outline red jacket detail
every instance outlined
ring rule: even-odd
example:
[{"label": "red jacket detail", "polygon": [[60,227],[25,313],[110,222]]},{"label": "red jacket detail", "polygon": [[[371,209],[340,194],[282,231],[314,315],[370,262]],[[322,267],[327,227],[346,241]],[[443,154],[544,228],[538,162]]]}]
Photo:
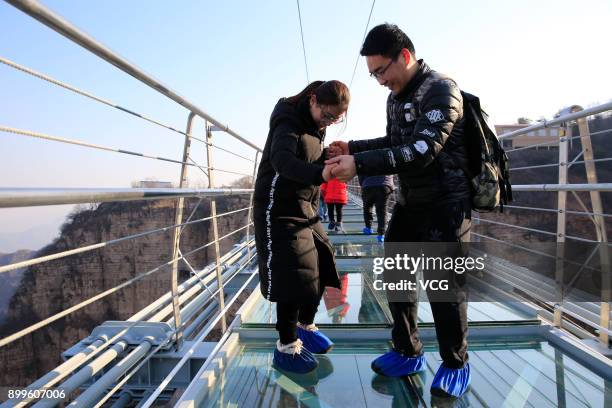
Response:
[{"label": "red jacket detail", "polygon": [[348,201],[348,197],[346,184],[336,179],[330,179],[327,183],[323,183],[321,186],[324,192],[324,199],[325,203],[341,204],[345,205]]}]

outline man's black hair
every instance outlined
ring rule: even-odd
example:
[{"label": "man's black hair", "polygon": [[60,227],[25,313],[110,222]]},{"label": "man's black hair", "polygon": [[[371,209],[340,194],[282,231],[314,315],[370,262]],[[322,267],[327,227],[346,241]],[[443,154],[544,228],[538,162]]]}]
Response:
[{"label": "man's black hair", "polygon": [[372,28],[367,35],[362,46],[360,53],[363,56],[381,55],[388,58],[397,58],[403,48],[407,48],[414,57],[415,49],[413,43],[409,38],[397,25],[393,24],[385,23]]}]

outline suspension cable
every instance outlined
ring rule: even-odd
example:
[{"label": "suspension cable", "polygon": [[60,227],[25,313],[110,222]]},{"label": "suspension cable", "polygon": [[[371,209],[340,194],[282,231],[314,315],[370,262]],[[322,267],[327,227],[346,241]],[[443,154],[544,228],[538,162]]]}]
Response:
[{"label": "suspension cable", "polygon": [[305,46],[303,30],[301,14],[299,0],[296,0],[297,4],[298,14],[300,29],[301,39],[303,50],[304,61],[307,80],[307,85],[310,83],[309,76]]},{"label": "suspension cable", "polygon": [[[362,40],[360,47],[362,46],[364,41],[367,34],[367,30],[368,30],[373,10],[375,3],[376,0],[373,0],[368,18],[364,32]],[[358,53],[351,78],[349,85],[349,89],[351,88],[356,72],[360,55],[360,53]]]}]

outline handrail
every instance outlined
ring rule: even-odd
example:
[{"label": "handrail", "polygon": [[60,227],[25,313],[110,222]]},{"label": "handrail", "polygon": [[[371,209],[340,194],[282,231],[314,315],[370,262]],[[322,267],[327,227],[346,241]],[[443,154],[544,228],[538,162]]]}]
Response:
[{"label": "handrail", "polygon": [[[539,168],[553,167],[557,167],[567,165],[567,163],[550,163],[552,164],[547,164],[527,166],[511,168],[509,168],[510,171],[523,170]],[[599,159],[587,160],[578,161],[574,161],[569,165],[578,164],[592,163],[605,162],[612,161],[612,158],[603,158]]]},{"label": "handrail", "polygon": [[27,67],[16,63],[0,56],[0,63],[4,64],[10,67],[39,79],[95,101],[154,124],[171,131],[216,148],[225,152],[249,161],[253,162],[253,160],[224,148],[217,146],[199,138],[149,117],[122,106],[113,102],[94,95],[90,93],[77,88],[73,86],[62,82],[56,79]]},{"label": "handrail", "polygon": [[168,199],[184,197],[210,197],[251,194],[253,189],[220,188],[204,189],[150,188],[125,188],[121,189],[105,188],[0,188],[0,208],[70,204],[103,202],[151,200],[160,199]]},{"label": "handrail", "polygon": [[[164,227],[122,237],[85,246],[78,247],[73,249],[30,259],[2,266],[0,266],[0,274],[21,268],[30,266],[73,255],[107,247],[118,243],[144,237],[155,233],[168,231],[172,229],[203,222],[212,219],[216,217],[204,217],[204,218]],[[240,209],[215,215],[217,218],[252,209],[250,207]]]},{"label": "handrail", "polygon": [[[51,141],[79,146],[99,150],[120,154],[127,155],[173,163],[198,168],[204,172],[205,167],[201,166],[194,162],[192,163],[165,157],[157,156],[140,152],[136,152],[113,147],[89,143],[82,140],[70,139],[63,137],[56,136],[28,130],[14,128],[2,125],[0,125],[0,132],[10,133],[26,137],[38,138]],[[246,176],[250,176],[249,174],[225,170],[219,169],[215,169],[224,172]]]},{"label": "handrail", "polygon": [[612,110],[612,101],[607,103],[573,113],[561,116],[557,118],[549,120],[544,120],[543,122],[514,131],[502,134],[498,137],[500,140],[507,139],[521,135],[527,134],[533,131],[550,127],[555,125],[589,116],[606,111]]},{"label": "handrail", "polygon": [[[570,137],[560,137],[558,140],[528,145],[528,146],[521,147],[519,148],[505,149],[506,153],[516,152],[536,147],[551,146],[555,146],[559,144],[559,142],[570,141],[581,138],[581,136],[574,136]],[[590,133],[591,138],[593,136],[604,134],[612,131],[612,129],[607,129]]]},{"label": "handrail", "polygon": [[612,217],[612,214],[604,213],[600,213],[588,212],[580,211],[566,210],[565,211],[556,209],[535,207],[529,207],[513,205],[504,205],[504,209],[513,209],[526,210],[547,212],[556,213],[564,212],[568,214],[577,215],[587,216],[591,216],[595,215],[605,217]]},{"label": "handrail", "polygon": [[573,184],[544,184],[522,185],[512,185],[512,191],[540,191],[542,192],[547,191],[551,192],[566,191],[598,191],[607,192],[612,191],[612,183],[595,183],[591,184],[585,183],[577,183]]},{"label": "handrail", "polygon": [[[167,266],[172,266],[172,288],[166,307],[151,318],[164,318],[172,307],[173,315],[167,322],[176,327],[172,335],[176,335],[175,347],[180,347],[184,325],[180,323],[183,318],[186,324],[202,302],[218,293],[220,314],[209,327],[209,332],[216,321],[224,321],[224,313],[235,299],[224,307],[223,300],[224,275],[220,274],[220,262],[226,256],[220,256],[219,242],[231,236],[248,231],[252,224],[249,215],[244,226],[235,228],[229,233],[218,234],[217,217],[235,213],[244,209],[217,215],[215,201],[216,196],[229,196],[250,195],[252,200],[253,188],[215,188],[213,170],[221,172],[254,178],[257,170],[257,158],[262,149],[217,120],[167,86],[146,73],[35,0],[6,0],[12,5],[148,86],[187,109],[189,115],[186,131],[178,130],[162,122],[116,104],[46,75],[2,58],[0,62],[63,88],[185,136],[182,160],[157,156],[99,145],[79,140],[72,140],[30,131],[0,126],[0,131],[134,156],[174,163],[182,165],[179,188],[137,188],[131,189],[109,188],[0,188],[0,208],[34,207],[34,206],[143,200],[178,199],[175,219],[172,225],[97,243],[5,266],[14,269],[19,265],[24,267],[88,251],[162,231],[175,230],[171,260],[114,286],[0,340],[0,348],[56,320],[103,298]],[[220,287],[213,294],[205,284],[206,291],[199,295],[181,310],[181,303],[186,303],[192,291],[181,295],[179,290],[177,268],[179,261],[194,253],[215,244],[217,280]],[[214,239],[188,252],[180,251],[180,232],[182,226],[211,219],[214,229]],[[212,165],[210,148],[216,148],[254,163],[252,175],[231,168],[217,168]],[[227,133],[237,140],[256,150],[255,160],[213,144],[210,132],[213,127]],[[184,197],[211,198],[211,216],[190,222],[191,216],[183,223],[183,201]],[[209,189],[185,189],[187,177],[186,167],[196,167],[209,177]],[[207,166],[198,165],[189,155],[189,148],[192,140],[203,142],[207,147]],[[206,121],[207,137],[204,141],[192,135],[193,120],[197,115]],[[142,355],[147,354],[141,363],[160,349],[161,345],[148,351],[142,349]],[[73,405],[94,394],[93,389],[74,400]],[[249,262],[255,256],[249,249],[248,254]],[[251,215],[251,203],[247,209]],[[134,317],[145,315],[139,312]],[[131,358],[130,365],[137,360]],[[203,283],[197,272],[196,277]],[[205,279],[213,279],[212,274]]]},{"label": "handrail", "polygon": [[37,323],[33,324],[22,330],[0,339],[0,347],[10,343],[57,320],[98,300],[108,296],[128,286],[137,281],[146,277],[179,260],[186,256],[201,250],[246,228],[248,226],[244,226],[233,231],[219,238],[184,254],[179,257],[164,263],[146,272],[140,274],[128,280],[105,291],[91,297],[81,302],[51,316]]},{"label": "handrail", "polygon": [[183,97],[166,85],[157,80],[145,72],[93,38],[62,17],[35,0],[4,0],[8,3],[60,34],[66,37],[106,61],[143,83],[213,124],[240,141],[258,151],[262,151],[257,145],[244,138],[234,131],[214,118],[194,104]]},{"label": "handrail", "polygon": [[[169,384],[170,380],[174,377],[187,361],[194,352],[197,344],[201,343],[215,326],[227,312],[229,309],[238,298],[237,295],[230,300],[213,320],[208,324],[208,328],[202,332],[194,342],[192,346],[187,350],[183,356],[168,374],[160,383],[151,396],[140,405],[144,408],[150,407],[165,388]],[[215,351],[219,348],[222,343],[220,340],[202,366],[199,370],[198,374],[205,370],[212,360],[210,357],[213,356]],[[239,290],[238,292],[242,292],[250,283],[250,281],[258,274],[254,272],[245,282]],[[227,330],[226,334],[230,332]]]}]

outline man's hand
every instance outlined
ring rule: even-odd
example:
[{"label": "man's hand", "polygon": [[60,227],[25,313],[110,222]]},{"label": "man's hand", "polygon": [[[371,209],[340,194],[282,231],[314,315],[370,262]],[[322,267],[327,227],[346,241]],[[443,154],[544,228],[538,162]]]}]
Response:
[{"label": "man's hand", "polygon": [[333,178],[332,171],[332,169],[336,167],[335,163],[330,165],[325,165],[323,171],[322,175],[325,182],[326,182]]},{"label": "man's hand", "polygon": [[354,156],[350,155],[342,155],[326,160],[324,164],[335,166],[331,170],[332,176],[343,182],[347,182],[353,178],[356,174],[356,168],[354,160]]},{"label": "man's hand", "polygon": [[349,149],[348,144],[347,142],[339,141],[333,141],[329,146],[327,152],[327,158],[331,158],[336,157],[342,155],[348,155],[349,153]]}]

